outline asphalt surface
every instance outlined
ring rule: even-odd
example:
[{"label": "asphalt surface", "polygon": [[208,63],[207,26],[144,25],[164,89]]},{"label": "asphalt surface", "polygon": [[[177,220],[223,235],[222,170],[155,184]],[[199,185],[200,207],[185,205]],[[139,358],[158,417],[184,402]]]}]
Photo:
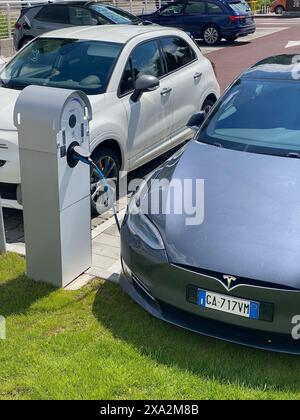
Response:
[{"label": "asphalt surface", "polygon": [[[255,34],[242,38],[231,44],[224,42],[215,47],[208,47],[200,44],[201,51],[211,60],[215,63],[217,75],[222,91],[241,73],[246,69],[265,57],[280,54],[300,54],[300,18],[293,18],[289,19],[278,17],[272,18],[261,18],[256,20],[257,26],[257,30]],[[7,243],[24,242],[22,212],[4,209],[4,219],[7,238]],[[144,166],[131,174],[130,178],[140,178],[148,174],[163,162],[170,154],[169,153]],[[111,215],[110,214],[92,219],[92,227],[95,228],[105,221]],[[294,46],[286,48],[292,41]]]},{"label": "asphalt surface", "polygon": [[[230,45],[224,43],[217,47],[211,48],[205,47],[201,48],[204,54],[215,63],[218,78],[222,91],[242,72],[262,59],[272,55],[285,54],[300,54],[300,18],[292,19],[280,18],[264,18],[256,19],[257,29],[255,34],[238,40]],[[290,41],[299,41],[299,46],[285,48]]]}]

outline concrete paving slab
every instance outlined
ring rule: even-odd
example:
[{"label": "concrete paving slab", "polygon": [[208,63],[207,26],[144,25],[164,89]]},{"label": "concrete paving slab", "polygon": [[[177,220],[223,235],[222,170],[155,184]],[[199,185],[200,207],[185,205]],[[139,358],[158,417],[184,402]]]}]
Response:
[{"label": "concrete paving slab", "polygon": [[103,232],[103,233],[94,239],[93,243],[97,243],[101,245],[116,247],[118,250],[120,246],[120,238],[115,236],[110,235],[105,232]]}]

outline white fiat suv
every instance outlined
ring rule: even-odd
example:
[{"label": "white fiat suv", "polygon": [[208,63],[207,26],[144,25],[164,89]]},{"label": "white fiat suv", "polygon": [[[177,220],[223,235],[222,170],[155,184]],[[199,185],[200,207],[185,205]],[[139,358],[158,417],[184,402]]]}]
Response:
[{"label": "white fiat suv", "polygon": [[[152,26],[107,25],[95,27],[78,27],[59,30],[44,35],[32,41],[10,60],[0,71],[0,192],[4,206],[21,209],[21,183],[20,176],[17,132],[13,122],[14,107],[20,91],[28,85],[36,85],[74,89],[83,91],[88,95],[92,105],[93,117],[91,124],[91,146],[92,156],[101,167],[108,178],[117,181],[120,170],[131,171],[188,139],[191,135],[186,123],[193,114],[201,110],[208,111],[218,98],[220,93],[219,87],[210,61],[204,57],[195,43],[185,32],[175,29]],[[92,205],[95,210],[101,209],[101,191],[98,187],[96,176],[93,172],[91,178]]]}]

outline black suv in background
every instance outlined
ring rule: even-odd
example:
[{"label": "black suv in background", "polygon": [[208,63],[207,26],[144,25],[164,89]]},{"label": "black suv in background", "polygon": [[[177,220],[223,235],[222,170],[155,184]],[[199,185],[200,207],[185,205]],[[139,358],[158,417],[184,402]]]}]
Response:
[{"label": "black suv in background", "polygon": [[74,2],[56,2],[52,4],[43,4],[23,9],[20,17],[15,26],[14,37],[14,46],[17,51],[34,38],[46,32],[63,28],[74,26],[81,26],[111,24],[146,24],[141,19],[128,12],[113,6],[94,2],[78,1]]}]

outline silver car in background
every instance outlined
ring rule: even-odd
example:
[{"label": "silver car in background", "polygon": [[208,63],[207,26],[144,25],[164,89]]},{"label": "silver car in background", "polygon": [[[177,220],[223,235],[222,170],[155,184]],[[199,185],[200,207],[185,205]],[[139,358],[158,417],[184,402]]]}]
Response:
[{"label": "silver car in background", "polygon": [[137,25],[152,24],[149,22],[144,22],[139,18],[126,11],[110,5],[105,5],[97,2],[77,1],[60,1],[53,4],[49,3],[41,4],[31,7],[24,7],[21,12],[21,15],[15,26],[14,35],[14,46],[17,51],[33,39],[47,32],[64,28],[75,26],[105,25],[110,24],[124,24]]}]

